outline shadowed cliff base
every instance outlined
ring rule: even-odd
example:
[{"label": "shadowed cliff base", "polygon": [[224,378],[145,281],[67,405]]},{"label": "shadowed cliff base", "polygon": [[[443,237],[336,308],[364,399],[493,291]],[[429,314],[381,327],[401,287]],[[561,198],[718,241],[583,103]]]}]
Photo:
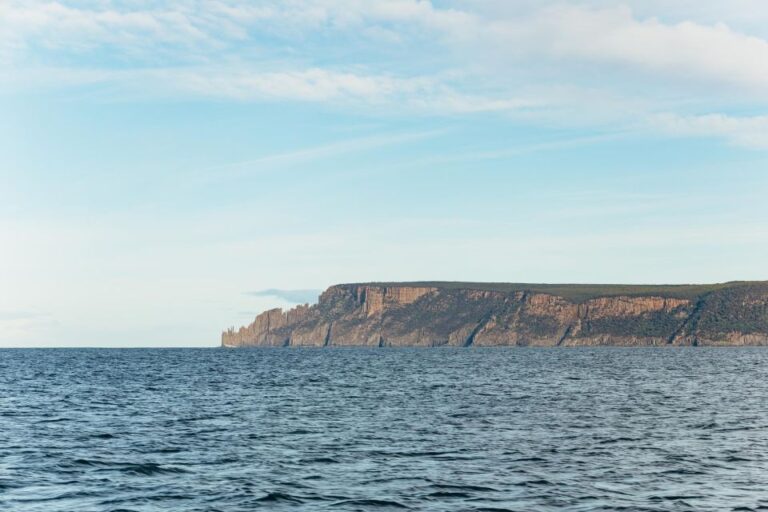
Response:
[{"label": "shadowed cliff base", "polygon": [[275,309],[260,313],[250,325],[237,329],[231,328],[223,333],[221,342],[224,347],[272,346],[583,346],[611,345],[618,346],[723,346],[768,345],[768,281],[736,282],[708,285],[588,285],[434,282],[341,284],[328,288],[314,306],[302,305],[287,311]]}]

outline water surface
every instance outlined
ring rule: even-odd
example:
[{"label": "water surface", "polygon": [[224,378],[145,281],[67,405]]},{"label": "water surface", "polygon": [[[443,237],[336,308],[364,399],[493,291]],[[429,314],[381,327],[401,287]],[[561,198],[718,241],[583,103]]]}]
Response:
[{"label": "water surface", "polygon": [[623,349],[264,349],[0,350],[0,511],[76,511],[423,510],[432,511],[511,510],[654,510],[768,510],[768,349],[751,348]]}]

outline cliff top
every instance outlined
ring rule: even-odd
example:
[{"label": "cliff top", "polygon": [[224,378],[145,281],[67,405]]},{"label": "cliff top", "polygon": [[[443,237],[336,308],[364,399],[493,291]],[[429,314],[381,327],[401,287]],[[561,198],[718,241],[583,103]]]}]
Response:
[{"label": "cliff top", "polygon": [[410,287],[429,287],[441,289],[467,289],[508,293],[526,291],[556,295],[572,301],[580,302],[600,297],[621,296],[647,296],[651,295],[668,298],[694,299],[712,291],[733,288],[753,287],[768,288],[768,281],[737,281],[713,284],[644,285],[606,284],[542,284],[520,283],[490,283],[435,281],[420,281],[416,282],[384,282],[352,283],[337,285],[342,287],[351,286]]}]

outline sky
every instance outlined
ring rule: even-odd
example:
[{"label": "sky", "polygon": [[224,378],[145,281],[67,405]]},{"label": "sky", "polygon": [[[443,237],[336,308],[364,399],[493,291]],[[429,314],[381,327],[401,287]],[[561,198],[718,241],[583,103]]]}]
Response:
[{"label": "sky", "polygon": [[342,282],[430,280],[583,283],[695,283],[768,279],[768,10],[763,0],[528,1],[306,0],[235,2],[224,0],[95,0],[73,1],[0,0],[0,346],[216,346],[223,328],[248,324],[259,311],[312,300],[324,287]]}]

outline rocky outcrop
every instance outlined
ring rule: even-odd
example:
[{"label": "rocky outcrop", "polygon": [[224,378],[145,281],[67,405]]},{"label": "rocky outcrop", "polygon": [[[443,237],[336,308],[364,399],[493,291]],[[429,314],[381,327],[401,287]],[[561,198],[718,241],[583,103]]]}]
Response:
[{"label": "rocky outcrop", "polygon": [[543,285],[465,283],[375,283],[332,286],[321,295],[318,304],[299,306],[288,311],[273,309],[260,314],[249,326],[224,331],[221,342],[224,347],[276,346],[581,346],[768,345],[768,282],[737,282],[714,285],[688,286],[649,286]]},{"label": "rocky outcrop", "polygon": [[355,293],[357,298],[357,302],[364,308],[365,313],[369,316],[383,313],[386,308],[394,306],[402,306],[414,302],[426,294],[436,291],[436,288],[426,287],[390,287],[370,286],[365,285],[355,288]]}]

